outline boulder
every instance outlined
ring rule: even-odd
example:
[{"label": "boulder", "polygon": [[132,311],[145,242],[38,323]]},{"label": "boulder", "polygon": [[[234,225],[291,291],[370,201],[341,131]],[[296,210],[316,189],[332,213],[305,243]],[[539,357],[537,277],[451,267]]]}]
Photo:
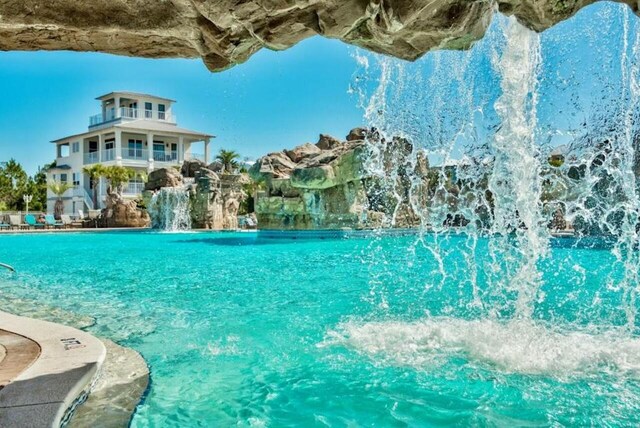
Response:
[{"label": "boulder", "polygon": [[207,168],[212,171],[216,173],[222,173],[224,169],[224,165],[219,161],[215,161],[211,163],[210,163]]},{"label": "boulder", "polygon": [[296,165],[284,152],[274,152],[257,160],[255,164],[249,169],[249,174],[255,181],[261,181],[273,179],[288,178]]},{"label": "boulder", "polygon": [[305,159],[316,155],[322,152],[322,149],[310,143],[305,143],[305,144],[298,146],[293,149],[284,151],[285,153],[293,162],[298,163]]},{"label": "boulder", "polygon": [[201,168],[205,168],[207,167],[204,162],[197,159],[193,159],[191,160],[186,160],[184,161],[180,171],[183,177],[191,178],[195,177],[195,175]]},{"label": "boulder", "polygon": [[145,190],[158,190],[163,187],[178,187],[183,184],[182,175],[174,168],[161,168],[153,171],[149,174],[147,183],[145,185]]},{"label": "boulder", "polygon": [[352,141],[365,140],[367,134],[367,130],[364,128],[353,128],[349,133],[346,138],[347,141]]},{"label": "boulder", "polygon": [[318,142],[316,144],[317,147],[322,150],[331,150],[339,147],[342,143],[341,141],[329,135],[324,134],[320,134]]}]

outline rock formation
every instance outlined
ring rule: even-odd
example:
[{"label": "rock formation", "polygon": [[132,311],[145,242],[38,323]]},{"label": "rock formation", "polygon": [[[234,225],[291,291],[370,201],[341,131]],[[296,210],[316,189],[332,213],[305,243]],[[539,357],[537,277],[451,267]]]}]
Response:
[{"label": "rock formation", "polygon": [[145,187],[145,199],[148,203],[156,192],[163,188],[180,188],[189,194],[189,210],[191,217],[191,227],[200,229],[231,230],[238,228],[237,218],[239,206],[246,196],[242,188],[246,182],[247,178],[241,174],[217,174],[201,161],[185,161],[181,169],[182,174],[172,168],[164,168],[153,171],[149,175],[149,179]]},{"label": "rock formation", "polygon": [[147,182],[145,185],[145,191],[155,191],[165,187],[179,187],[183,185],[183,177],[175,168],[160,168],[149,173]]},{"label": "rock formation", "polygon": [[150,218],[146,210],[138,206],[138,202],[134,200],[124,198],[117,192],[110,192],[106,198],[106,206],[103,210],[102,215],[107,227],[147,227],[150,223]]},{"label": "rock formation", "polygon": [[[498,0],[494,1],[440,0],[421,2],[401,0],[324,0],[314,1],[292,0],[95,0],[89,1],[67,0],[3,0],[0,4],[0,50],[56,50],[99,51],[130,56],[201,58],[210,70],[220,70],[245,61],[261,48],[280,50],[288,48],[306,38],[317,35],[333,38],[377,52],[413,61],[432,49],[462,49],[482,37],[491,19],[494,3],[503,14],[514,15],[525,25],[537,31],[543,30],[569,17],[596,0]],[[638,12],[638,1],[619,0]]]},{"label": "rock formation", "polygon": [[[265,183],[266,191],[258,194],[255,207],[259,228],[264,229],[323,229],[393,227],[407,227],[417,225],[421,219],[411,208],[410,195],[416,197],[427,188],[428,161],[421,153],[415,152],[412,145],[401,139],[386,141],[372,132],[362,129],[354,129],[349,134],[346,142],[322,134],[315,145],[307,143],[290,150],[272,153],[258,160],[249,172],[254,180]],[[372,159],[368,150],[375,145],[383,155],[380,159],[385,177],[376,177],[365,167],[365,159]],[[413,159],[415,166],[413,175],[422,185],[422,189],[406,177],[408,159]]]}]

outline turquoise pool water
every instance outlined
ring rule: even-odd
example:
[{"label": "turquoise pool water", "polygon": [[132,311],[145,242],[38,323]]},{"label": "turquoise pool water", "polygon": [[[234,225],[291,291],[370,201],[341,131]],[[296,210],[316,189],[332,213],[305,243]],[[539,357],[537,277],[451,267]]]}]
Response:
[{"label": "turquoise pool water", "polygon": [[152,382],[146,398],[136,411],[132,427],[201,426],[475,426],[627,426],[640,424],[640,342],[633,327],[625,326],[630,308],[616,282],[622,273],[608,248],[597,241],[576,246],[573,240],[554,240],[550,257],[538,265],[543,278],[529,318],[515,316],[516,293],[502,279],[509,277],[508,267],[489,259],[486,241],[480,240],[470,248],[470,238],[452,236],[447,239],[409,236],[338,239],[264,239],[252,234],[216,233],[161,234],[155,233],[0,235],[0,260],[16,266],[17,276],[0,273],[1,296],[28,298],[97,320],[88,330],[140,351],[150,365]]}]

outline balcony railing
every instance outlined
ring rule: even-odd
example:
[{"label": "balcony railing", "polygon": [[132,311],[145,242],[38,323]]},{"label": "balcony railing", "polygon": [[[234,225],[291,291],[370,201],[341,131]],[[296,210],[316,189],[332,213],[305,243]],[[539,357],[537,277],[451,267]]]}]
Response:
[{"label": "balcony railing", "polygon": [[85,153],[84,156],[84,164],[90,164],[97,163],[100,161],[99,152],[95,151],[97,152]]},{"label": "balcony railing", "polygon": [[104,162],[111,161],[115,160],[115,149],[105,149],[107,150],[102,151],[102,161]]},{"label": "balcony railing", "polygon": [[153,152],[153,157],[154,161],[159,162],[177,162],[178,160],[178,153],[174,151],[175,152],[167,152],[163,151],[155,150]]},{"label": "balcony railing", "polygon": [[148,161],[148,150],[144,149],[136,148],[122,148],[122,159],[135,160],[141,160]]},{"label": "balcony railing", "polygon": [[123,186],[123,194],[128,195],[137,195],[142,193],[144,189],[145,185],[144,183],[140,182],[129,182]]},{"label": "balcony railing", "polygon": [[121,118],[128,119],[138,119],[143,118],[145,119],[166,121],[175,123],[176,119],[175,117],[167,112],[125,107],[119,107],[121,108],[107,110],[103,115],[102,113],[95,115],[89,117],[89,127],[95,126]]},{"label": "balcony railing", "polygon": [[[178,164],[182,161],[177,151],[150,150],[138,148],[128,148],[126,147],[121,149],[121,157],[123,160],[144,161],[149,161],[149,154],[151,153],[152,159],[156,162],[162,162]],[[116,161],[117,153],[115,149],[108,149],[97,152],[84,153],[84,165],[104,162]],[[199,160],[204,161],[204,155],[195,153],[185,154],[184,159],[189,160]]]}]

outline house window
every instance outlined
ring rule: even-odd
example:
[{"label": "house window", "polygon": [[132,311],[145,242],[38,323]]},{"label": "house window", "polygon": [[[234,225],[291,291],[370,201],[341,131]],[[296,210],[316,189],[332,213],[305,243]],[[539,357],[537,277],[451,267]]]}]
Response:
[{"label": "house window", "polygon": [[73,142],[72,145],[72,151],[73,153],[77,153],[79,152],[80,144],[79,142]]},{"label": "house window", "polygon": [[63,183],[67,183],[68,179],[67,174],[65,173],[61,173],[60,176],[60,182]]},{"label": "house window", "polygon": [[78,173],[73,173],[72,175],[73,185],[75,186],[79,186],[80,184],[80,174]]},{"label": "house window", "polygon": [[172,143],[171,146],[171,160],[176,161],[177,159],[177,143]]},{"label": "house window", "polygon": [[150,119],[152,118],[152,103],[150,102],[145,102],[145,118]]},{"label": "house window", "polygon": [[128,153],[130,158],[137,159],[142,159],[142,140],[138,140],[130,139],[128,142]]},{"label": "house window", "polygon": [[158,119],[163,120],[165,120],[166,116],[165,112],[165,108],[166,108],[164,104],[158,104]]},{"label": "house window", "polygon": [[111,139],[105,141],[105,151],[103,155],[103,161],[111,161],[115,159],[114,148],[115,144],[115,140]]},{"label": "house window", "polygon": [[166,161],[165,152],[165,147],[164,142],[160,141],[154,141],[153,144],[153,157],[155,161],[159,161],[163,162]]},{"label": "house window", "polygon": [[93,153],[98,151],[98,142],[96,141],[89,141],[89,153]]}]

